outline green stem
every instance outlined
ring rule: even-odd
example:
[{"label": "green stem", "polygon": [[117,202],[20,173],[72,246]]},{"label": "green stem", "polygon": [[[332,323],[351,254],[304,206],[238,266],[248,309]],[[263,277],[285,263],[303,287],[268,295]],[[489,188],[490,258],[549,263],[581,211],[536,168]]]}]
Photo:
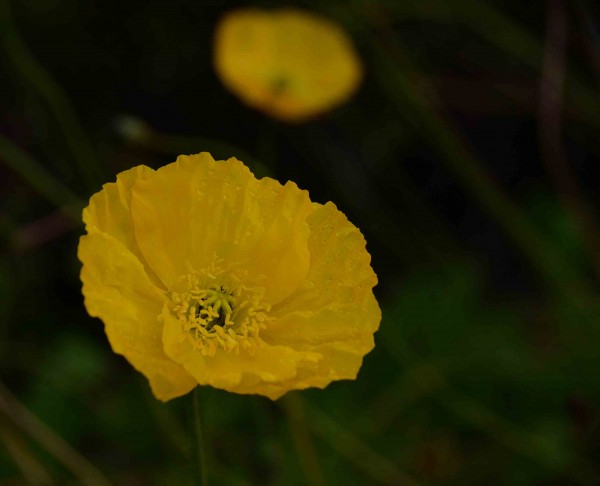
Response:
[{"label": "green stem", "polygon": [[19,74],[28,82],[35,91],[46,103],[56,118],[65,138],[68,147],[72,154],[89,189],[95,189],[103,179],[102,174],[91,143],[81,127],[79,119],[66,94],[60,86],[33,56],[22,41],[11,17],[9,0],[2,0],[0,4],[0,43]]},{"label": "green stem", "polygon": [[0,161],[2,162],[19,175],[33,188],[40,194],[56,206],[67,216],[76,223],[81,224],[81,210],[85,204],[65,185],[57,179],[38,162],[22,150],[6,137],[0,135]]},{"label": "green stem", "polygon": [[206,452],[204,443],[201,419],[200,400],[200,387],[196,387],[192,392],[191,408],[192,430],[192,454],[194,481],[195,486],[208,486],[206,458]]}]

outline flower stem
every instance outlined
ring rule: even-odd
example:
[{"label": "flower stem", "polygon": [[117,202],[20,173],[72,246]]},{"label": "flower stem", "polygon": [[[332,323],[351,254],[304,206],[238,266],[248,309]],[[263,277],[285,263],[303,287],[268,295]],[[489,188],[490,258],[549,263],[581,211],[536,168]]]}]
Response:
[{"label": "flower stem", "polygon": [[206,454],[203,437],[200,409],[200,387],[196,387],[192,392],[191,408],[192,434],[192,454],[194,486],[207,486],[208,484],[206,461]]}]

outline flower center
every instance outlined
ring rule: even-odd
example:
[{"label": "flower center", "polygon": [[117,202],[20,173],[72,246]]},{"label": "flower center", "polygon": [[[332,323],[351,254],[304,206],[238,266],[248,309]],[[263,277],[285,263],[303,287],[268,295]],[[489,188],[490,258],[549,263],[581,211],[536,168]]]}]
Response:
[{"label": "flower center", "polygon": [[270,91],[273,96],[278,96],[283,94],[287,90],[289,86],[289,82],[284,75],[279,75],[272,80],[270,84]]},{"label": "flower center", "polygon": [[201,320],[208,332],[212,332],[215,325],[222,327],[232,326],[231,315],[233,311],[234,297],[230,294],[221,286],[218,290],[213,289],[209,289],[201,292],[193,307],[195,318]]},{"label": "flower center", "polygon": [[263,290],[245,286],[236,275],[213,267],[202,271],[192,271],[179,279],[171,292],[172,308],[180,323],[187,337],[195,348],[201,351],[203,355],[213,356],[219,347],[229,352],[239,352],[240,347],[254,353],[258,344],[259,331],[264,328],[269,319],[268,314],[270,306],[262,301]]}]

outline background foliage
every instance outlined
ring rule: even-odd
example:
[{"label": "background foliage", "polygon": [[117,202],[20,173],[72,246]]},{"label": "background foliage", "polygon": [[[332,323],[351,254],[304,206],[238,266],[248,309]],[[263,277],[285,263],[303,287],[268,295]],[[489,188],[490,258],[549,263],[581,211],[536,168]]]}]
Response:
[{"label": "background foliage", "polygon": [[[208,150],[220,158],[236,155],[258,174],[295,181],[320,203],[332,199],[365,234],[380,283],[376,290],[384,315],[375,350],[368,355],[356,382],[335,383],[323,391],[311,390],[277,402],[209,389],[202,390],[211,484],[457,484],[593,485],[600,483],[599,279],[600,275],[599,196],[600,45],[598,7],[587,0],[535,2],[459,0],[371,0],[295,2],[340,22],[352,37],[365,65],[365,82],[352,101],[308,124],[280,124],[245,106],[223,88],[212,69],[212,33],[219,16],[243,3],[230,1],[121,2],[113,7],[96,0],[0,0],[0,484],[190,484],[188,399],[184,397],[163,405],[152,397],[145,380],[109,348],[100,322],[87,316],[82,304],[76,254],[82,202],[121,171],[142,163],[156,168],[174,160],[176,154]],[[251,5],[274,7],[279,2],[258,2]]]}]

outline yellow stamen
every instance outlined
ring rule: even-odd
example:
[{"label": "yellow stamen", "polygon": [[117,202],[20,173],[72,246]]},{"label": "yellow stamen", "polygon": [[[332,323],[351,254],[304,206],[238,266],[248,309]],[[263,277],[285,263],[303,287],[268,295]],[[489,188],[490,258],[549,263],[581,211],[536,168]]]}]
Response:
[{"label": "yellow stamen", "polygon": [[200,271],[192,270],[178,280],[171,293],[172,308],[193,347],[199,350],[203,355],[212,356],[221,348],[228,352],[239,352],[241,346],[253,353],[257,346],[259,332],[269,320],[268,313],[271,307],[262,301],[263,290],[244,286],[232,271],[226,272],[213,267]]}]

